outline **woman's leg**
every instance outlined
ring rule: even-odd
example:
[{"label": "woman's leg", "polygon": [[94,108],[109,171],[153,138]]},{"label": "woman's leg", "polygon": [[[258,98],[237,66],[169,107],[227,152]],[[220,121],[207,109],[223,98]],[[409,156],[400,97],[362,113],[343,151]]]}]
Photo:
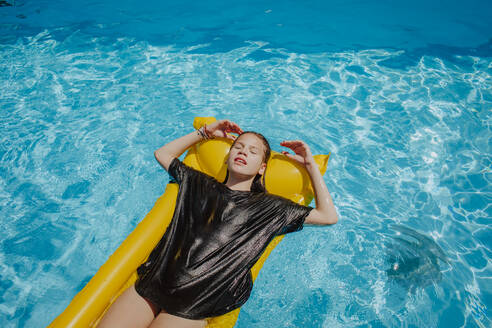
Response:
[{"label": "woman's leg", "polygon": [[126,291],[122,293],[112,305],[101,320],[97,327],[100,328],[112,328],[116,327],[121,328],[130,327],[134,328],[141,327],[148,327],[154,318],[154,314],[147,301],[136,292],[134,285],[131,285]]},{"label": "woman's leg", "polygon": [[150,328],[204,328],[207,324],[207,320],[192,320],[180,317],[163,312],[161,312],[155,319],[149,327]]}]

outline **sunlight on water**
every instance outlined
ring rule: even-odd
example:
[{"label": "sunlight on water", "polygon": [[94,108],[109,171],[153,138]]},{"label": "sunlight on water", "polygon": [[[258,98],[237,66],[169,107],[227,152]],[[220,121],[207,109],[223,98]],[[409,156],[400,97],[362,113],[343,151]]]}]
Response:
[{"label": "sunlight on water", "polygon": [[213,116],[235,120],[243,128],[263,132],[277,152],[283,139],[302,139],[309,144],[314,154],[332,152],[325,180],[340,214],[340,222],[334,227],[309,227],[284,239],[266,263],[247,304],[242,308],[237,327],[275,326],[280,312],[287,327],[424,326],[489,326],[491,299],[491,166],[490,131],[492,100],[491,59],[469,56],[439,57],[423,56],[413,63],[404,51],[372,50],[305,54],[270,48],[268,43],[252,41],[224,53],[203,53],[207,43],[188,47],[158,46],[129,38],[96,38],[77,30],[60,41],[47,30],[35,36],[0,45],[1,122],[0,203],[3,237],[0,244],[0,323],[4,326],[45,327],[68,303],[151,208],[167,182],[167,173],[154,161],[153,150],[191,130],[194,116]]}]

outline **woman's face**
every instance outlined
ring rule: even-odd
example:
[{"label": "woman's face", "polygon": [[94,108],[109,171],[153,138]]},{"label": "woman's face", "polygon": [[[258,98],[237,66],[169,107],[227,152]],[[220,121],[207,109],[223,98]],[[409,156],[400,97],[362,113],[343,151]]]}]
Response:
[{"label": "woman's face", "polygon": [[264,146],[261,140],[253,134],[249,133],[246,133],[239,136],[235,142],[234,146],[230,149],[227,161],[229,172],[238,175],[246,177],[254,176],[257,174],[263,174],[266,167],[266,163],[263,163],[264,150]]}]

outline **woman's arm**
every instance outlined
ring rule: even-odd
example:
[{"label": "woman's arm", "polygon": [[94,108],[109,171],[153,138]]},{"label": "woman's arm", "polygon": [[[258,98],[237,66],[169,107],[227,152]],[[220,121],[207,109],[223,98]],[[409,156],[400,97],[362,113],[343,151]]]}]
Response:
[{"label": "woman's arm", "polygon": [[307,144],[299,140],[294,140],[290,141],[284,141],[279,144],[293,150],[296,155],[293,155],[285,151],[281,152],[286,156],[304,165],[310,176],[311,181],[315,194],[316,208],[312,210],[306,218],[305,223],[312,224],[334,224],[339,220],[331,197],[316,163]]},{"label": "woman's arm", "polygon": [[[168,170],[169,166],[173,159],[180,156],[187,149],[199,141],[203,140],[202,134],[197,130],[172,141],[163,146],[154,152],[155,158],[166,171]],[[237,124],[228,120],[218,120],[200,130],[209,138],[220,137],[226,138],[234,140],[237,137],[227,134],[227,132],[231,132],[239,134],[243,132]]]}]

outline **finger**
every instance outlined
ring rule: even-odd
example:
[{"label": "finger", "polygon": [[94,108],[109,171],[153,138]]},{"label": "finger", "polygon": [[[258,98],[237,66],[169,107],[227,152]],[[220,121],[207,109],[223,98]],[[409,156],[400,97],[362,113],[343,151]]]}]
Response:
[{"label": "finger", "polygon": [[293,159],[297,156],[294,154],[292,154],[286,151],[282,151],[282,155],[283,154],[288,157]]},{"label": "finger", "polygon": [[231,121],[231,126],[232,132],[234,132],[240,134],[243,132],[241,128],[236,123],[232,122]]},{"label": "finger", "polygon": [[296,157],[298,157],[287,152],[283,152],[284,155],[288,158],[295,161],[297,160]]},{"label": "finger", "polygon": [[228,132],[232,132],[234,131],[234,127],[233,123],[229,121],[225,121],[224,124],[224,130]]},{"label": "finger", "polygon": [[301,143],[297,140],[286,140],[288,141],[284,141],[280,144],[283,145],[294,145],[299,144]]},{"label": "finger", "polygon": [[289,148],[295,151],[295,150],[299,150],[302,149],[302,146],[295,144],[283,144],[282,146]]},{"label": "finger", "polygon": [[237,127],[237,132],[238,134],[242,134],[244,132],[243,129],[241,129],[238,125]]},{"label": "finger", "polygon": [[227,131],[229,132],[238,133],[239,135],[239,129],[238,127],[234,125],[231,125],[227,127]]},{"label": "finger", "polygon": [[283,146],[288,147],[292,149],[305,149],[306,147],[306,145],[302,143],[296,142],[293,142],[289,143],[283,144]]}]

